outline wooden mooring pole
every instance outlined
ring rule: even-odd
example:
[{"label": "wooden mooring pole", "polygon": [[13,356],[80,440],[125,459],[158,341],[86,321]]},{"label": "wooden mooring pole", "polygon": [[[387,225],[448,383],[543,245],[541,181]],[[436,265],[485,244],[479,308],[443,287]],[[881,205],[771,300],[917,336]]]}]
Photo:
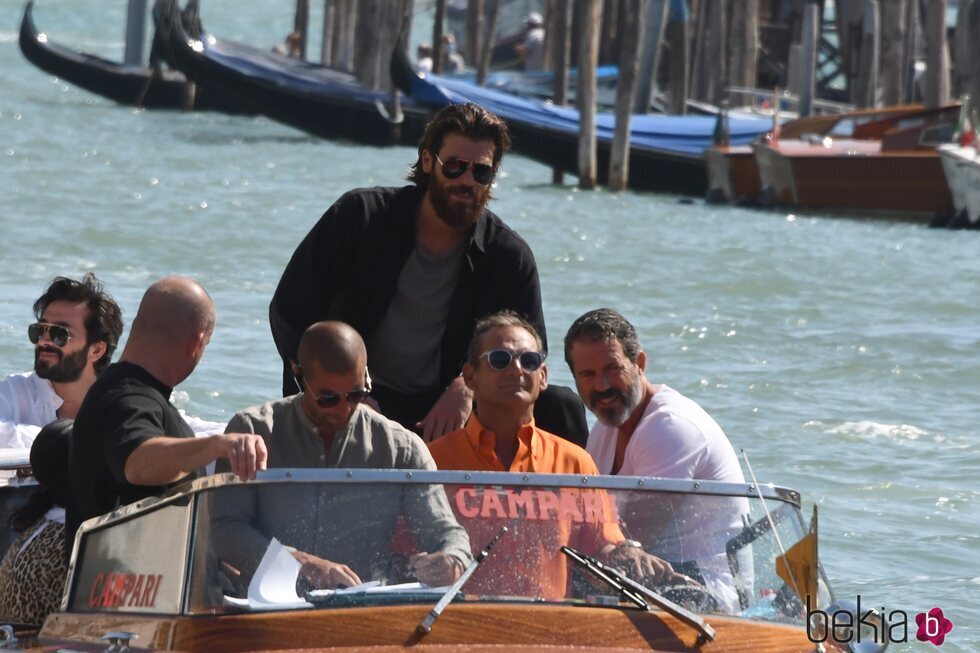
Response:
[{"label": "wooden mooring pole", "polygon": [[730,63],[728,69],[728,80],[731,85],[752,88],[757,87],[757,78],[759,43],[759,0],[742,0],[732,3],[728,22],[729,36],[729,51]]},{"label": "wooden mooring pole", "polygon": [[646,0],[623,0],[619,17],[620,53],[615,113],[615,124],[609,164],[609,186],[611,190],[625,190],[628,184],[629,170],[630,134],[638,68],[639,40],[643,30],[643,24],[646,11]]},{"label": "wooden mooring pole", "polygon": [[891,0],[880,4],[881,20],[881,103],[885,106],[904,103],[905,99],[903,48],[906,38],[906,4],[908,0]]},{"label": "wooden mooring pole", "polygon": [[[482,67],[483,47],[483,41],[485,30],[484,25],[486,12],[485,7],[485,0],[468,0],[466,7],[466,15],[465,24],[466,36],[465,43],[461,44],[467,61]],[[493,40],[492,32],[488,39]]]},{"label": "wooden mooring pole", "polygon": [[980,130],[980,0],[973,0],[968,13],[969,51],[969,59],[971,63],[971,70],[969,90],[974,111],[973,117],[975,130]]},{"label": "wooden mooring pole", "polygon": [[[479,53],[479,61],[476,82],[479,86],[484,86],[492,58],[493,42],[499,8],[499,4],[498,0],[488,0],[486,23],[486,33],[480,36],[481,49]],[[483,26],[483,21],[480,21],[479,25]]]},{"label": "wooden mooring pole", "polygon": [[334,7],[331,49],[331,55],[330,60],[333,67],[344,70],[352,70],[353,55],[352,55],[357,6],[357,0],[330,0]]},{"label": "wooden mooring pole", "polygon": [[124,60],[126,65],[136,66],[143,65],[143,52],[145,45],[147,0],[129,0],[127,8]]},{"label": "wooden mooring pole", "polygon": [[924,31],[926,50],[926,73],[923,103],[926,108],[934,108],[949,102],[949,63],[945,24],[946,0],[930,0],[926,4],[926,14],[924,26]]},{"label": "wooden mooring pole", "polygon": [[657,71],[659,70],[660,54],[664,40],[667,21],[670,9],[669,0],[647,0],[647,7],[643,23],[642,42],[640,61],[634,105],[634,112],[640,114],[649,113],[657,86]]},{"label": "wooden mooring pole", "polygon": [[433,65],[432,72],[438,74],[443,71],[443,52],[444,48],[442,43],[443,27],[446,0],[436,0],[435,9],[435,15],[433,25],[432,51]]},{"label": "wooden mooring pole", "polygon": [[336,4],[330,0],[324,0],[321,40],[320,61],[322,65],[327,66],[331,65],[333,33],[336,23],[335,16]]},{"label": "wooden mooring pole", "polygon": [[307,55],[309,17],[309,0],[296,0],[296,9],[294,23],[294,32],[298,32],[300,36],[299,43],[299,59],[306,60]]},{"label": "wooden mooring pole", "polygon": [[690,85],[690,16],[684,3],[681,10],[676,12],[672,11],[668,17],[667,32],[667,43],[670,50],[669,67],[669,113],[679,115],[686,114]]},{"label": "wooden mooring pole", "polygon": [[602,17],[602,0],[576,0],[580,30],[580,39],[578,45],[578,80],[576,101],[580,114],[580,122],[578,152],[579,187],[587,190],[595,189],[597,178],[596,109],[596,68],[598,61],[599,40]]},{"label": "wooden mooring pole", "polygon": [[807,0],[804,4],[801,42],[802,42],[800,62],[799,116],[804,117],[811,115],[815,88],[815,74],[817,41],[819,37],[819,26],[821,3],[816,0]]},{"label": "wooden mooring pole", "polygon": [[[568,101],[568,71],[570,55],[571,31],[571,22],[572,14],[568,2],[561,2],[554,8],[554,17],[555,33],[551,42],[554,52],[553,103],[558,106],[565,106]],[[561,168],[554,168],[552,172],[552,184],[563,184],[564,178]]]},{"label": "wooden mooring pole", "polygon": [[862,43],[860,65],[860,85],[861,95],[855,99],[859,106],[871,108],[877,106],[877,97],[879,78],[880,28],[879,3],[875,0],[864,0],[864,13],[862,25]]}]

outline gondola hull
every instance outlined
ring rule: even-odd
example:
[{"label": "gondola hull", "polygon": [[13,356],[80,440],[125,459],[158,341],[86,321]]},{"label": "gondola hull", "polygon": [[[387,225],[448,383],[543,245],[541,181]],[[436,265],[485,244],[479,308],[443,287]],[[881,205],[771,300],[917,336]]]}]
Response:
[{"label": "gondola hull", "polygon": [[38,31],[32,16],[33,0],[26,5],[19,33],[20,50],[28,60],[42,70],[80,88],[123,105],[158,109],[197,110],[215,110],[239,114],[242,110],[240,105],[207,89],[190,84],[182,73],[170,70],[121,64],[93,55],[74,51],[50,41],[46,34]]},{"label": "gondola hull", "polygon": [[188,35],[180,20],[175,21],[169,47],[173,63],[191,79],[237,99],[254,112],[322,138],[347,140],[370,145],[416,144],[430,115],[429,111],[412,103],[397,110],[390,109],[391,94],[366,89],[350,74],[236,43],[227,42],[203,32],[199,37]]}]

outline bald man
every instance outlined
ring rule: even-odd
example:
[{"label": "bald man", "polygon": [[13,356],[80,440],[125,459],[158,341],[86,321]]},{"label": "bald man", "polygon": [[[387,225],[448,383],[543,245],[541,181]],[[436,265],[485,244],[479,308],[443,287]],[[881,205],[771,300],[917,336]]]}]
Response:
[{"label": "bald man", "polygon": [[76,416],[69,466],[69,496],[66,518],[67,549],[70,555],[77,529],[83,521],[144,498],[157,495],[176,484],[202,475],[204,466],[218,459],[226,460],[241,479],[253,478],[257,470],[265,468],[266,452],[262,439],[252,434],[231,433],[198,439],[169,400],[173,389],[193,372],[210,340],[216,318],[215,306],[203,287],[190,278],[172,276],[156,281],[144,294],[123,353],[118,362],[109,366],[90,388]]},{"label": "bald man", "polygon": [[[466,531],[456,522],[442,487],[381,484],[366,486],[328,486],[284,484],[254,488],[230,487],[216,494],[212,505],[214,546],[221,560],[241,573],[241,587],[247,586],[272,537],[294,549],[293,555],[301,564],[300,578],[311,589],[356,585],[369,580],[390,579],[389,545],[399,517],[404,517],[419,549],[408,561],[412,576],[435,587],[452,583],[472,559]],[[418,436],[364,404],[370,389],[365,345],[358,332],[345,323],[328,321],[312,324],[302,335],[292,372],[303,392],[236,413],[226,429],[260,434],[269,450],[269,468],[437,469],[424,443]],[[218,471],[227,467],[219,460]]]}]

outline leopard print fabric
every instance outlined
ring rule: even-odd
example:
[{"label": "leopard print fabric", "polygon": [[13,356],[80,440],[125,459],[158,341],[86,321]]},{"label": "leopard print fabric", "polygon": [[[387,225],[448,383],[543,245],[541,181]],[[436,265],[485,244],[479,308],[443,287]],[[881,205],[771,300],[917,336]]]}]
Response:
[{"label": "leopard print fabric", "polygon": [[[43,518],[26,530],[10,547],[0,564],[0,620],[7,623],[28,624],[42,624],[48,614],[59,610],[67,573],[67,564],[65,558],[65,533],[63,524]],[[20,548],[38,529],[43,529],[21,553]]]}]

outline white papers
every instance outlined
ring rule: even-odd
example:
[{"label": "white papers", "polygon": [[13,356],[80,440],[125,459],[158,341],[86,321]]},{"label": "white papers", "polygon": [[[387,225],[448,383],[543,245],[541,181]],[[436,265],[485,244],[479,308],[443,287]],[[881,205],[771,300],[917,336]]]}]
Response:
[{"label": "white papers", "polygon": [[[295,588],[301,565],[277,539],[273,537],[249,585],[246,599],[225,596],[224,600],[227,605],[254,610],[280,610],[313,607],[312,603],[307,602],[298,596]],[[441,595],[449,588],[445,587],[433,588],[419,582],[385,585],[381,581],[373,580],[355,586],[338,589],[323,589],[310,592],[311,597],[321,598],[356,594],[411,593]]]},{"label": "white papers", "polygon": [[237,600],[226,597],[226,601],[232,604],[253,609],[292,609],[302,607],[312,607],[312,604],[300,598],[295,591],[296,584],[301,565],[276,538],[272,539],[248,587],[247,600]]}]

